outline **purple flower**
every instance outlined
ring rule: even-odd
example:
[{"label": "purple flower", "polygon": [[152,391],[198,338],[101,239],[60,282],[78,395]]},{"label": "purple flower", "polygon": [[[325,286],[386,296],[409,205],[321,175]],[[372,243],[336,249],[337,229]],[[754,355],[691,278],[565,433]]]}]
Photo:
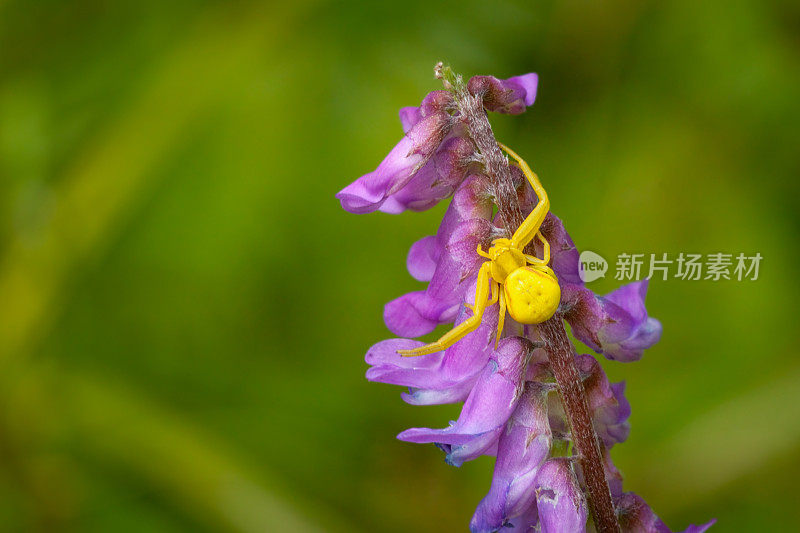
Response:
[{"label": "purple flower", "polygon": [[566,458],[554,458],[543,465],[537,477],[537,507],[541,533],[577,533],[586,531],[587,509],[586,501],[573,471],[571,461]]},{"label": "purple flower", "polygon": [[625,382],[611,384],[597,360],[589,355],[579,355],[577,359],[577,365],[582,376],[590,411],[594,419],[594,426],[599,438],[606,448],[610,448],[616,443],[620,443],[626,440],[630,432],[630,426],[628,419],[631,413],[631,407],[624,395]]},{"label": "purple flower", "polygon": [[648,316],[644,303],[649,280],[642,280],[625,285],[603,297],[598,297],[590,290],[580,285],[569,285],[562,288],[562,307],[565,319],[569,322],[576,337],[594,350],[612,360],[627,362],[641,359],[644,349],[651,347],[660,339],[662,327],[659,321]]},{"label": "purple flower", "polygon": [[[450,92],[441,90],[429,93],[418,107],[405,107],[398,112],[405,135],[374,172],[365,175],[343,189],[336,195],[344,209],[355,214],[363,214],[379,210],[393,215],[409,209],[417,211],[428,209],[452,194],[466,175],[475,148],[459,121],[449,114],[453,106],[453,98]],[[482,95],[486,110],[517,114],[534,103],[538,79],[536,74],[527,74],[505,80],[499,80],[490,76],[476,76],[469,81],[471,89]]]},{"label": "purple flower", "polygon": [[562,292],[567,285],[583,286],[579,273],[579,253],[571,238],[565,229],[561,220],[550,211],[545,219],[540,229],[551,245],[551,267],[557,275]]},{"label": "purple flower", "polygon": [[525,355],[530,349],[529,344],[521,338],[513,337],[501,340],[497,350],[492,352],[486,365],[476,381],[465,402],[460,417],[448,427],[444,429],[412,428],[399,434],[398,439],[418,443],[438,443],[447,453],[447,462],[458,467],[465,461],[473,459],[485,453],[494,447],[515,407],[523,385],[522,376],[524,372]]},{"label": "purple flower", "polygon": [[533,73],[515,77],[504,80],[500,80],[492,76],[475,76],[470,79],[467,85],[468,90],[472,95],[481,97],[485,108],[490,111],[509,114],[518,114],[523,112],[534,103],[537,91],[538,81],[538,75]]},{"label": "purple flower", "polygon": [[442,111],[424,118],[415,124],[374,171],[360,178],[339,192],[337,196],[345,210],[357,214],[368,213],[380,209],[386,201],[404,188],[432,158],[451,127],[450,115]]},{"label": "purple flower", "polygon": [[391,331],[399,336],[414,337],[426,334],[442,323],[452,322],[466,298],[467,292],[475,289],[475,277],[483,260],[477,253],[478,244],[487,245],[497,229],[488,221],[491,214],[491,204],[485,194],[488,181],[485,176],[476,175],[468,178],[456,192],[440,226],[436,236],[423,238],[412,246],[407,261],[409,272],[417,279],[430,282],[426,290],[409,293],[388,303],[384,311],[384,320]]},{"label": "purple flower", "polygon": [[[445,351],[420,358],[410,358],[402,357],[397,353],[397,349],[407,349],[422,345],[422,342],[403,339],[393,339],[382,341],[375,345],[367,352],[366,361],[371,366],[366,375],[369,380],[409,387],[409,392],[402,396],[406,401],[413,404],[429,404],[452,403],[465,400],[473,388],[482,370],[486,367],[493,349],[493,337],[496,326],[496,312],[495,319],[484,321],[479,328]],[[466,319],[471,312],[464,307],[457,323]]]},{"label": "purple flower", "polygon": [[444,90],[436,90],[427,94],[418,107],[405,107],[400,109],[399,116],[404,133],[408,133],[422,118],[440,111],[448,111],[453,105],[453,98],[451,92]]},{"label": "purple flower", "polygon": [[[532,507],[536,508],[536,478],[540,467],[548,457],[552,440],[547,411],[547,396],[552,387],[536,383],[529,383],[522,397],[519,401],[505,429],[499,437],[497,456],[490,491],[478,506],[469,527],[473,533],[490,533],[499,529],[510,520],[523,518]],[[535,513],[528,518],[536,519],[539,513]]]}]

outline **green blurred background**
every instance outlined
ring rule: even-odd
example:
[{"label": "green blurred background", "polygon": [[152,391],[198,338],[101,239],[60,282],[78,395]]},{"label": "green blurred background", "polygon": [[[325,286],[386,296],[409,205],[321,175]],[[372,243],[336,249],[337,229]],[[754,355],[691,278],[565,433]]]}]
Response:
[{"label": "green blurred background", "polygon": [[[424,214],[354,216],[341,211],[334,192],[375,166],[402,134],[396,112],[437,87],[431,66],[444,59],[466,75],[540,73],[538,102],[525,115],[491,117],[499,136],[532,162],[578,246],[613,258],[619,253],[760,252],[764,257],[758,282],[652,281],[647,306],[664,323],[664,339],[637,364],[602,363],[613,380],[626,379],[633,409],[631,438],[612,454],[627,480],[674,529],[717,516],[717,531],[796,531],[800,522],[800,363],[797,356],[798,121],[800,117],[800,7],[790,0],[558,2],[358,2],[29,1],[0,0],[0,528],[6,531],[462,531],[488,487],[493,461],[485,459],[452,469],[434,447],[400,443],[393,435],[409,426],[445,426],[459,408],[405,406],[396,387],[365,382],[363,354],[372,343],[389,336],[381,317],[383,303],[420,285],[405,272],[405,255],[411,242],[436,230],[444,205]],[[603,293],[618,283],[606,278],[593,286]]]}]

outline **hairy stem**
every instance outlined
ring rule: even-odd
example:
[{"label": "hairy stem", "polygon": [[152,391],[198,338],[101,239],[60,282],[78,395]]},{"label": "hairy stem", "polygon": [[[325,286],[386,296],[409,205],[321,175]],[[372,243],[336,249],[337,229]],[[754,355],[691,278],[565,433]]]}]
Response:
[{"label": "hairy stem", "polygon": [[620,531],[606,478],[597,436],[593,426],[585,391],[575,360],[575,350],[568,337],[561,317],[557,315],[538,326],[540,336],[545,345],[551,367],[556,379],[559,391],[570,426],[572,440],[580,458],[584,478],[589,494],[589,501],[597,530],[602,533]]},{"label": "hairy stem", "polygon": [[[538,327],[540,338],[545,347],[570,426],[572,439],[578,454],[588,492],[590,507],[597,530],[601,533],[618,533],[620,530],[604,471],[602,458],[597,436],[593,426],[585,391],[575,360],[575,350],[568,337],[561,317],[556,315]],[[436,74],[454,94],[457,109],[480,153],[484,167],[494,186],[495,203],[509,233],[521,225],[524,219],[519,203],[508,161],[501,151],[494,136],[480,97],[471,95],[460,77],[441,64],[436,67]]]},{"label": "hairy stem", "polygon": [[460,118],[464,121],[477,148],[486,172],[490,176],[494,189],[495,202],[507,225],[507,231],[511,232],[522,223],[524,218],[520,208],[507,159],[498,145],[483,107],[481,96],[474,96],[469,93],[460,75],[455,75],[449,67],[442,67],[441,63],[435,67],[436,76],[443,79],[445,86],[454,93],[454,98]]}]

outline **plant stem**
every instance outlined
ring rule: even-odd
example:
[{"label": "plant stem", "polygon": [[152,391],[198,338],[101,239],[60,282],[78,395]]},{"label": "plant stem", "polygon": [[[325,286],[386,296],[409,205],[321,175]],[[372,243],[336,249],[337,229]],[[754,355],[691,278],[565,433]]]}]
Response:
[{"label": "plant stem", "polygon": [[[572,439],[578,454],[588,492],[590,507],[598,533],[619,533],[620,529],[606,479],[597,436],[593,426],[585,391],[575,360],[575,349],[568,337],[561,317],[557,315],[538,326],[540,341],[544,344],[570,426]],[[486,173],[491,178],[494,188],[495,202],[509,234],[524,221],[507,158],[502,153],[494,136],[480,97],[471,95],[460,77],[454,74],[449,68],[438,65],[436,73],[453,93],[457,109],[480,153]]]},{"label": "plant stem", "polygon": [[575,349],[568,337],[561,317],[557,315],[539,325],[539,333],[547,351],[550,365],[555,377],[571,430],[571,437],[580,458],[584,478],[589,494],[589,501],[597,530],[601,533],[616,533],[620,531],[608,484],[607,483],[597,436],[593,426],[585,391],[579,372],[575,363]]}]

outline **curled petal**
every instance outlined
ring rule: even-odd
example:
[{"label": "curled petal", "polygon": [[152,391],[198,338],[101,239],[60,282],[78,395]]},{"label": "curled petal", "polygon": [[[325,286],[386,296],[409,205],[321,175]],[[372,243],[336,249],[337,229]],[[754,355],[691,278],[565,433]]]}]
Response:
[{"label": "curled petal", "polygon": [[441,143],[450,127],[450,118],[447,113],[441,112],[425,118],[415,124],[373,172],[365,175],[343,189],[337,195],[344,209],[352,213],[359,214],[371,212],[380,208],[387,198],[402,189],[431,158]]},{"label": "curled petal", "polygon": [[411,442],[424,443],[432,442],[443,445],[448,454],[447,461],[457,466],[484,453],[494,445],[514,409],[519,395],[525,358],[530,345],[521,338],[508,338],[501,341],[497,350],[493,352],[487,364],[465,402],[458,420],[445,429],[413,428],[405,431],[398,435],[399,439]]},{"label": "curled petal", "polygon": [[479,505],[470,524],[470,528],[473,533],[488,533],[496,531],[504,525],[521,517],[525,520],[530,521],[527,511],[535,507],[535,482],[538,469],[550,452],[551,438],[547,410],[547,395],[549,388],[535,383],[529,383],[524,394],[519,401],[507,426],[499,438],[497,455],[491,487],[489,492]]},{"label": "curled petal", "polygon": [[[492,211],[492,205],[485,191],[489,189],[488,177],[481,175],[472,175],[463,181],[455,193],[436,235],[425,237],[412,245],[407,258],[407,267],[412,277],[420,281],[431,281],[441,257],[456,231],[463,236],[465,231],[461,226],[464,222],[475,219],[482,219],[488,221]],[[477,262],[478,256],[476,250],[451,244],[450,251],[461,251],[464,255],[459,258],[458,263]],[[469,247],[489,238],[492,228],[487,224],[478,222],[466,229],[475,228],[480,231],[479,238],[469,240]]]},{"label": "curled petal", "polygon": [[449,302],[431,298],[425,290],[409,293],[387,303],[384,309],[384,321],[392,332],[398,336],[411,337],[418,337],[431,332],[438,324],[448,322],[454,318],[459,306],[456,297]]},{"label": "curled petal", "polygon": [[372,367],[366,373],[367,380],[411,387],[416,386],[429,386],[440,381],[439,370],[445,352],[440,352],[423,357],[402,357],[397,350],[417,348],[425,343],[408,339],[388,339],[371,346],[365,357],[366,362]]},{"label": "curled petal", "polygon": [[569,459],[563,458],[556,458],[548,461],[540,468],[537,478],[536,501],[542,533],[577,533],[586,531],[587,509],[586,501],[574,475]]},{"label": "curled petal", "polygon": [[562,287],[562,310],[576,337],[596,351],[603,354],[609,359],[628,362],[640,359],[645,349],[650,347],[660,339],[662,329],[660,322],[648,316],[644,304],[647,287],[647,279],[626,285],[604,297],[598,297],[590,290],[584,287],[568,284]]},{"label": "curled petal", "polygon": [[430,281],[434,274],[437,262],[441,254],[441,249],[438,245],[436,236],[427,236],[413,244],[409,251],[407,259],[407,267],[410,274],[419,281]]},{"label": "curled petal", "polygon": [[605,296],[605,301],[617,306],[617,310],[610,305],[605,306],[609,309],[609,315],[616,319],[615,324],[610,324],[600,330],[598,336],[601,342],[608,346],[618,346],[620,351],[631,352],[641,351],[655,344],[660,338],[662,330],[661,324],[655,319],[648,317],[644,302],[648,285],[648,280],[642,280],[621,287]]},{"label": "curled petal", "polygon": [[484,106],[487,110],[500,113],[517,114],[524,112],[526,108],[534,103],[538,84],[538,74],[530,73],[524,75],[501,80],[492,76],[475,76],[470,79],[467,85],[469,92],[473,95],[482,97]]},{"label": "curled petal", "polygon": [[444,90],[435,90],[427,94],[422,101],[420,107],[423,116],[428,116],[437,113],[446,112],[453,107],[453,95],[450,91]]}]

